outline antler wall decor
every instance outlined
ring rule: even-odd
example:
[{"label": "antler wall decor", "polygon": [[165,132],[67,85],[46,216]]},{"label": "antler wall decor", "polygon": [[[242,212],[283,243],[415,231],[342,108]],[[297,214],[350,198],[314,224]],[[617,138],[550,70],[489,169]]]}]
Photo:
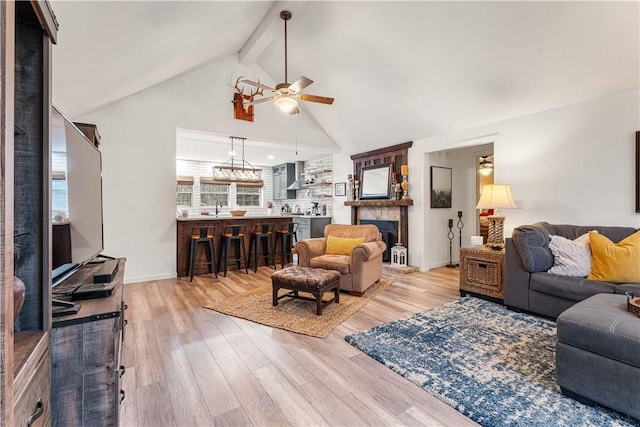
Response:
[{"label": "antler wall decor", "polygon": [[243,120],[253,122],[254,114],[254,106],[247,103],[252,102],[256,95],[263,95],[263,88],[257,88],[255,92],[251,90],[250,95],[244,94],[244,88],[239,87],[240,80],[245,76],[241,76],[236,81],[235,86],[236,92],[232,101],[234,105],[234,119]]}]

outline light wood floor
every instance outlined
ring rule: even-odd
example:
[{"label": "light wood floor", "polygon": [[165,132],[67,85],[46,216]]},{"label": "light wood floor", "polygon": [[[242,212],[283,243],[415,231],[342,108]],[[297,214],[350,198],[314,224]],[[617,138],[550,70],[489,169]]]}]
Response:
[{"label": "light wood floor", "polygon": [[463,426],[476,424],[439,400],[367,356],[344,341],[345,335],[410,315],[458,298],[458,270],[444,268],[408,275],[385,273],[395,283],[345,322],[325,340],[274,329],[217,313],[202,307],[206,302],[238,294],[270,282],[271,268],[261,266],[257,273],[229,273],[227,277],[198,276],[191,283],[186,279],[175,279],[126,285],[127,318],[129,323],[125,331],[125,374],[122,382],[127,395],[122,405],[121,426],[296,425],[318,426],[323,425],[430,425]]}]

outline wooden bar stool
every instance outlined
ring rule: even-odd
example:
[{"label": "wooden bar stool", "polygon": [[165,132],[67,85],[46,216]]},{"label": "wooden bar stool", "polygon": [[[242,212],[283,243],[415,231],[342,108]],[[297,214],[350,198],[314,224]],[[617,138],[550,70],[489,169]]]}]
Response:
[{"label": "wooden bar stool", "polygon": [[[227,274],[227,269],[229,261],[236,261],[238,270],[240,270],[242,261],[244,261],[244,267],[247,274],[248,274],[247,260],[245,246],[246,225],[238,224],[230,224],[225,226],[225,231],[221,234],[220,245],[220,249],[218,266],[220,267],[223,262],[224,264],[224,278]],[[233,243],[237,244],[237,249],[235,258],[230,258],[230,248]],[[221,256],[223,259],[219,260]]]},{"label": "wooden bar stool", "polygon": [[297,232],[299,224],[291,222],[293,223],[288,223],[282,224],[280,228],[275,231],[275,236],[273,248],[274,258],[274,267],[276,264],[275,255],[278,242],[280,242],[280,249],[281,265],[284,269],[285,261],[285,256],[288,263],[292,256],[292,251],[297,241]]},{"label": "wooden bar stool", "polygon": [[205,264],[209,266],[209,273],[214,272],[217,279],[217,272],[218,268],[216,264],[215,257],[214,241],[217,227],[213,226],[193,228],[191,234],[190,256],[189,269],[190,281],[192,281],[196,264],[197,253],[200,242],[201,243],[205,244],[207,263]]},{"label": "wooden bar stool", "polygon": [[[254,265],[254,272],[257,272],[259,262],[260,258],[265,260],[265,265],[269,265],[269,259],[272,254],[270,250],[272,246],[274,226],[272,223],[264,223],[262,224],[257,224],[250,235],[249,258],[249,263],[250,265],[253,259]],[[273,266],[275,270],[275,254],[273,254]],[[260,248],[262,245],[262,254],[260,254]]]}]

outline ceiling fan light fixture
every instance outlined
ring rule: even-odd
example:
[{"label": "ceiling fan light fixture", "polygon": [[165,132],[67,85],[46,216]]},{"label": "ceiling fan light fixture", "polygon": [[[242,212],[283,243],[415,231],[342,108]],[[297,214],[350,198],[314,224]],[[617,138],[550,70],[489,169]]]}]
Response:
[{"label": "ceiling fan light fixture", "polygon": [[296,110],[297,106],[297,101],[290,97],[284,96],[275,100],[275,104],[285,113],[289,114]]},{"label": "ceiling fan light fixture", "polygon": [[251,106],[268,101],[275,100],[275,104],[285,113],[290,114],[298,114],[297,101],[320,103],[330,105],[334,102],[334,98],[306,94],[302,92],[305,88],[312,84],[314,81],[306,77],[302,76],[293,83],[288,83],[288,59],[287,36],[287,21],[291,19],[292,13],[283,9],[279,15],[284,22],[284,72],[285,82],[279,83],[273,88],[254,81],[245,79],[240,81],[241,83],[253,86],[263,90],[271,91],[273,95],[258,99],[252,99],[247,102],[243,101],[242,106]]},{"label": "ceiling fan light fixture", "polygon": [[478,172],[482,175],[484,176],[488,176],[493,170],[493,163],[485,158],[481,158],[480,160]]}]

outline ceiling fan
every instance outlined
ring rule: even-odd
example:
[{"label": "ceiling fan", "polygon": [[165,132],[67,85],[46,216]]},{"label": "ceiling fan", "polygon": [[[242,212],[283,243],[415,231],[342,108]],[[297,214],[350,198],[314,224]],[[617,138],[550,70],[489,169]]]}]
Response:
[{"label": "ceiling fan", "polygon": [[274,100],[276,104],[281,110],[290,114],[296,114],[300,112],[297,106],[297,100],[327,104],[333,104],[334,98],[312,95],[301,93],[302,90],[313,83],[312,79],[302,76],[292,84],[288,83],[287,64],[287,21],[291,19],[292,15],[289,11],[284,10],[279,13],[281,18],[284,22],[285,60],[285,82],[277,84],[275,88],[269,87],[260,83],[249,80],[242,80],[241,82],[274,92],[274,95],[264,98],[247,102],[243,105],[253,105]]}]

